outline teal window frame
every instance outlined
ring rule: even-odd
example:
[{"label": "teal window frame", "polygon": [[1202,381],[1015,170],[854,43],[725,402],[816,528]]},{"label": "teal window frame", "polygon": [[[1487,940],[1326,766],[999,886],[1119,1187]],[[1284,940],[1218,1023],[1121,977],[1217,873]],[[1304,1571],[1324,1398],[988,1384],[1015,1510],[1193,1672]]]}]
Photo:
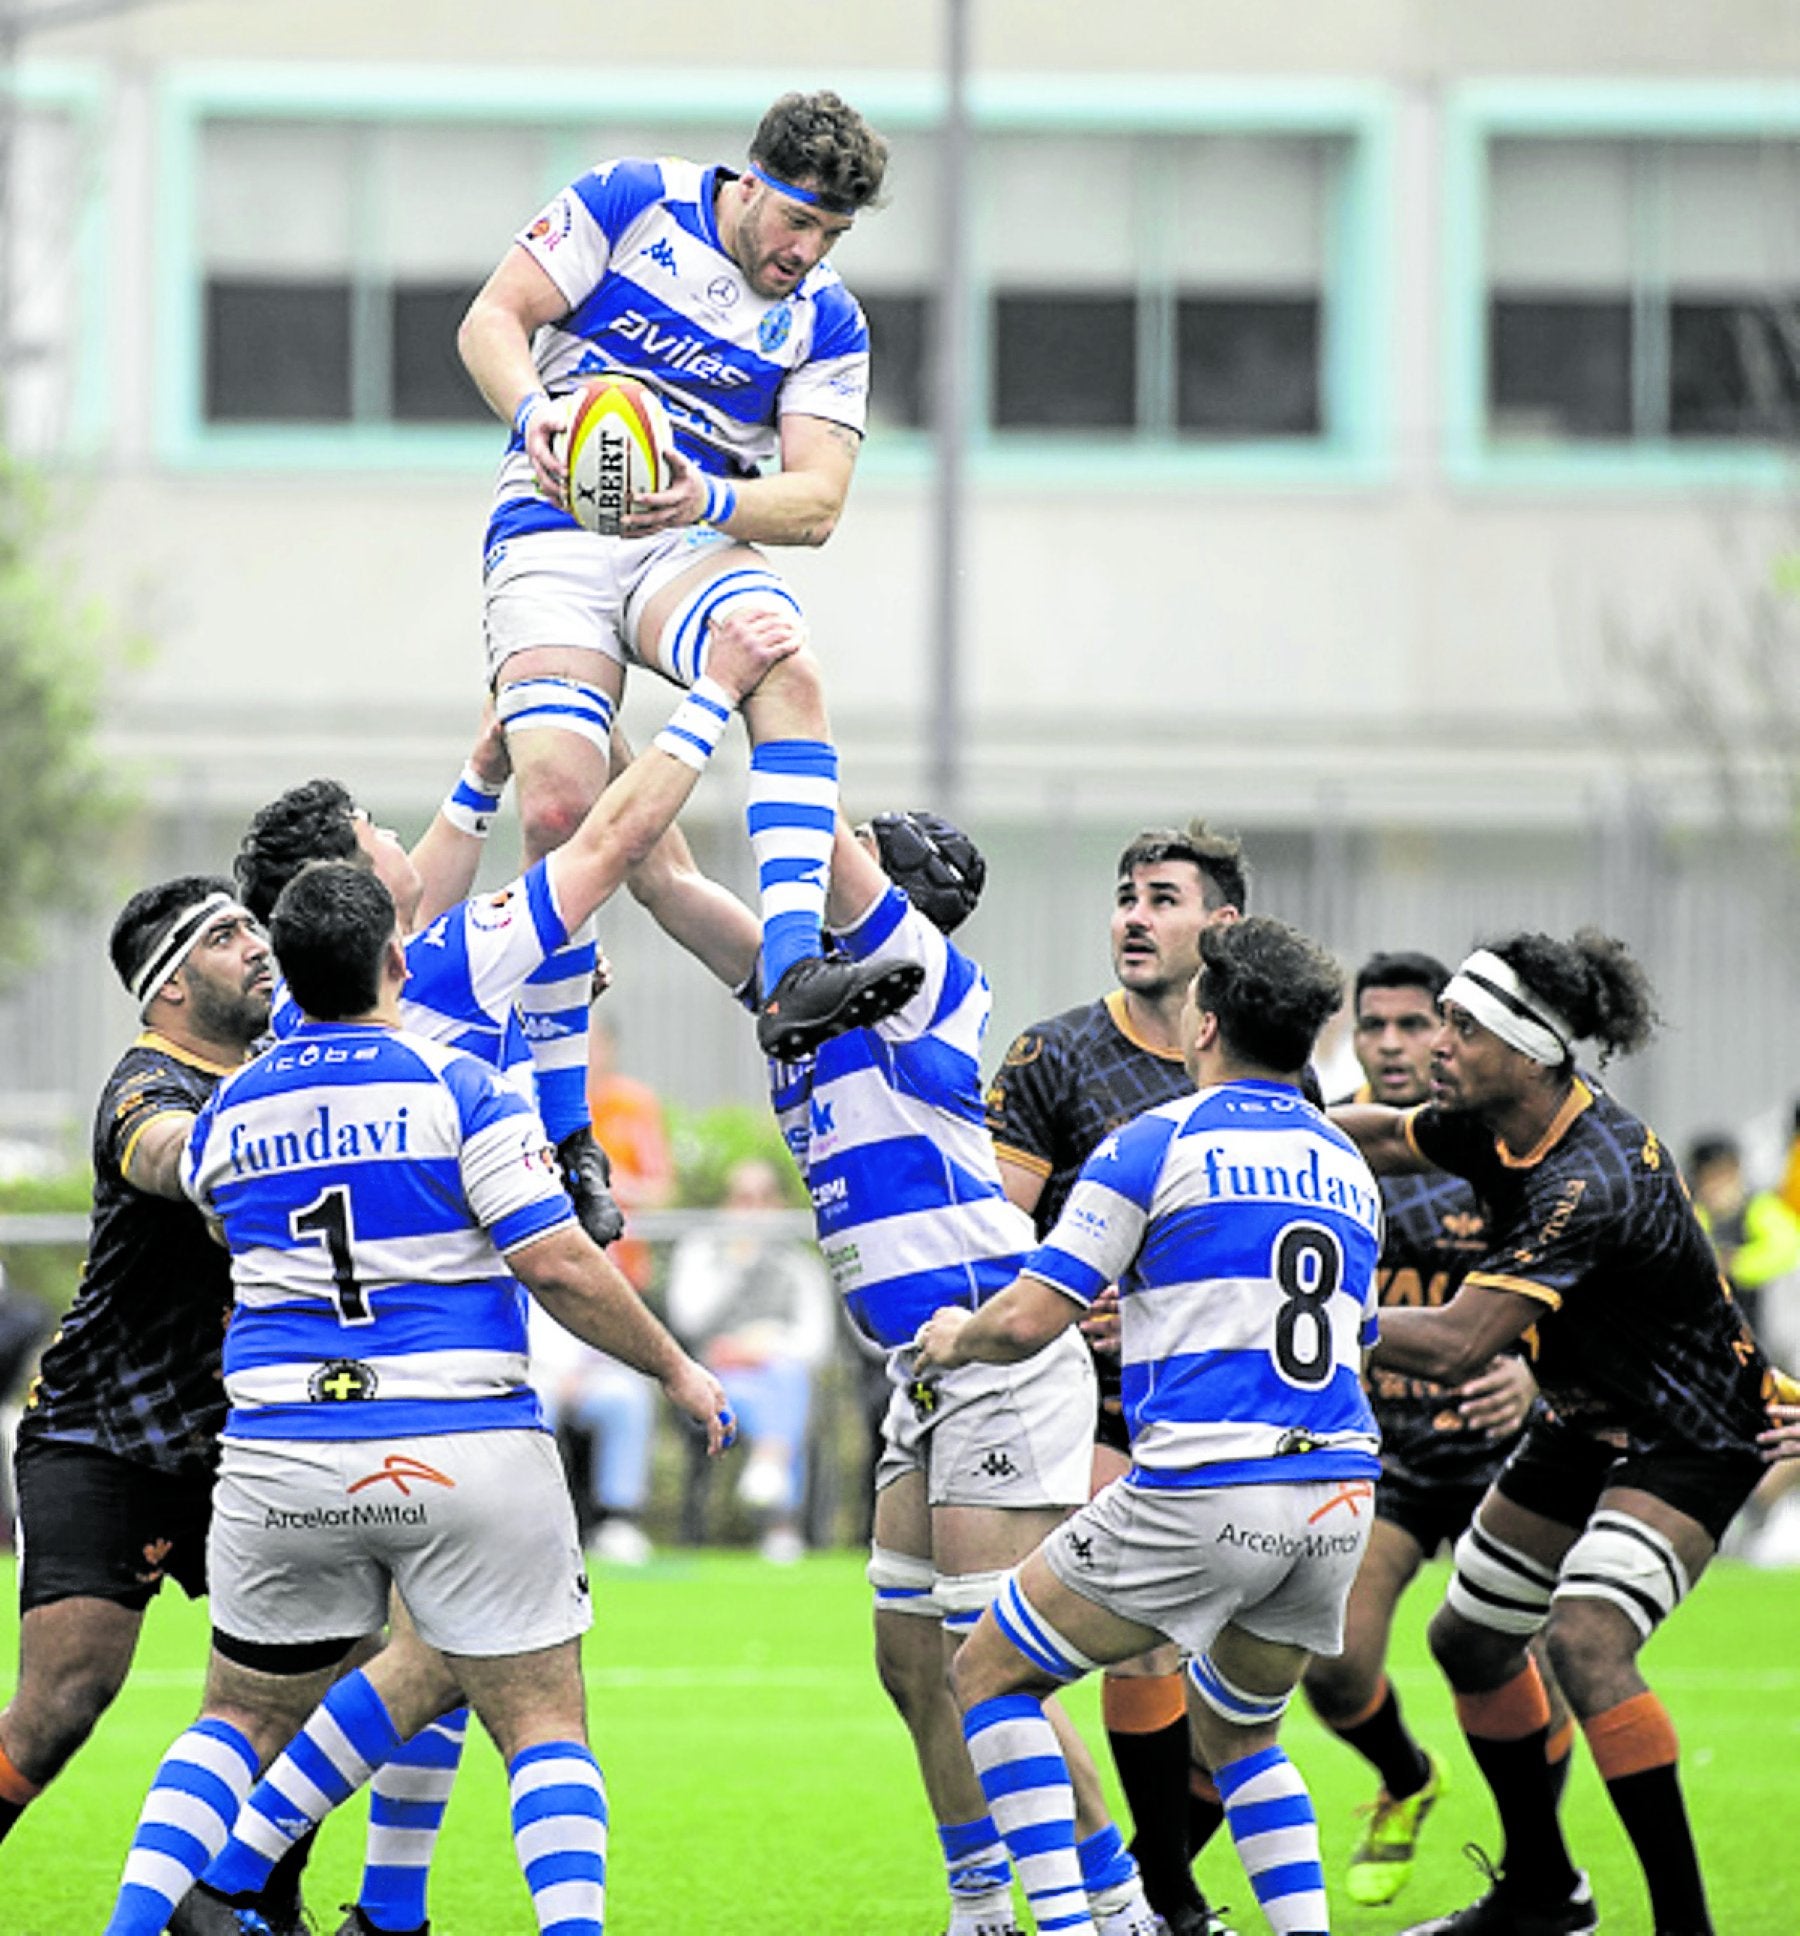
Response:
[{"label": "teal window frame", "polygon": [[31,60],[0,74],[0,82],[20,107],[66,114],[75,126],[80,152],[95,161],[79,208],[74,215],[72,244],[77,282],[70,385],[72,401],[65,442],[49,458],[92,457],[101,449],[114,416],[114,381],[109,324],[112,311],[111,253],[107,241],[111,215],[113,155],[109,140],[111,92],[101,70],[87,63]]},{"label": "teal window frame", "polygon": [[[928,131],[941,121],[942,87],[936,75],[869,72],[817,77],[752,72],[707,76],[634,69],[627,86],[616,76],[564,69],[508,71],[503,91],[490,73],[284,64],[195,64],[165,74],[159,89],[156,450],[162,463],[183,470],[277,469],[291,471],[490,469],[497,459],[499,426],[343,425],[208,425],[202,412],[203,279],[198,220],[202,129],[210,118],[373,119],[388,125],[461,118],[475,125],[581,122],[646,127],[717,119],[748,132],[770,100],[790,87],[830,84],[893,132]],[[1151,491],[1193,485],[1282,488],[1372,484],[1391,474],[1390,304],[1392,299],[1394,97],[1384,88],[1353,83],[1276,83],[1010,76],[973,82],[969,109],[975,132],[1287,135],[1338,138],[1346,147],[1328,220],[1321,436],[1310,439],[1200,443],[1144,434],[1103,437],[989,431],[984,407],[973,411],[968,454],[977,482],[1069,493],[1096,488]],[[872,443],[860,466],[865,478],[922,479],[931,474],[931,440],[925,432],[888,430]],[[555,177],[543,183],[546,198],[595,158],[554,143]],[[986,370],[986,290],[977,281],[967,325],[977,333],[973,368]]]},{"label": "teal window frame", "polygon": [[1669,491],[1711,487],[1765,491],[1792,490],[1796,479],[1795,459],[1774,446],[1724,440],[1637,438],[1537,445],[1493,440],[1488,431],[1487,393],[1489,294],[1486,272],[1491,146],[1502,139],[1714,140],[1800,137],[1800,86],[1748,80],[1707,82],[1477,83],[1454,89],[1447,98],[1444,125],[1443,281],[1444,351],[1444,465],[1456,485],[1495,489]]}]

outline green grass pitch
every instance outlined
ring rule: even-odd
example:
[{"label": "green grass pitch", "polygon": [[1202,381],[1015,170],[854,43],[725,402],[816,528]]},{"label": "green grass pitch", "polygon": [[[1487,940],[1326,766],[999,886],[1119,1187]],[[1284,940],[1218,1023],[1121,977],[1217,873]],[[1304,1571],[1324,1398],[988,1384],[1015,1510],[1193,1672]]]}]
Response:
[{"label": "green grass pitch", "polygon": [[[856,1554],[821,1554],[790,1570],[724,1552],[671,1558],[639,1573],[597,1570],[597,1623],[585,1646],[591,1727],[614,1810],[608,1930],[629,1936],[934,1936],[945,1922],[936,1849],[903,1730],[879,1691],[870,1665],[868,1596]],[[1761,1573],[1721,1561],[1646,1654],[1648,1673],[1671,1707],[1683,1742],[1685,1780],[1721,1936],[1791,1936],[1800,1796],[1800,1573]],[[205,1616],[169,1589],[150,1613],[134,1679],[82,1754],[0,1848],[0,1931],[6,1936],[69,1936],[102,1928],[141,1796],[161,1750],[196,1712],[206,1640]],[[1461,1844],[1493,1841],[1490,1809],[1421,1636],[1444,1582],[1441,1565],[1418,1582],[1402,1607],[1391,1664],[1411,1719],[1450,1762],[1452,1787],[1429,1827],[1416,1877],[1398,1903],[1381,1911],[1351,1909],[1335,1891],[1371,1784],[1361,1763],[1297,1710],[1285,1736],[1317,1799],[1340,1936],[1383,1936],[1480,1893]],[[534,1924],[508,1839],[502,1767],[478,1729],[453,1801],[431,1888],[435,1936],[529,1936]],[[1590,1869],[1608,1936],[1649,1936],[1649,1916],[1629,1849],[1580,1748],[1565,1813],[1577,1859]],[[361,1806],[327,1824],[306,1888],[326,1936],[354,1890],[361,1849]],[[1201,1859],[1200,1878],[1246,1936],[1266,1929],[1224,1837]],[[9,1685],[17,1652],[11,1568],[0,1579],[0,1685]],[[1078,1724],[1098,1744],[1096,1691],[1090,1682],[1069,1699]]]}]

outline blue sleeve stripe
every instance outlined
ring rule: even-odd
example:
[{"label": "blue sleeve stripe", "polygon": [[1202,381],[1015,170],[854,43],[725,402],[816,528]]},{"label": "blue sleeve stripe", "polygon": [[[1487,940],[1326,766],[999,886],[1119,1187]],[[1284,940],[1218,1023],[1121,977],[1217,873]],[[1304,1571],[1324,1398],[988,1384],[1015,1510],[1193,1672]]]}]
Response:
[{"label": "blue sleeve stripe", "polygon": [[1026,1256],[1020,1266],[1021,1274],[1035,1277],[1084,1304],[1090,1304],[1106,1287],[1109,1280],[1106,1274],[1084,1260],[1047,1242]]},{"label": "blue sleeve stripe", "polygon": [[564,1195],[558,1200],[541,1200],[528,1205],[489,1226],[489,1233],[497,1249],[504,1254],[575,1220],[575,1212],[569,1199]]},{"label": "blue sleeve stripe", "polygon": [[661,199],[666,189],[662,169],[654,160],[626,158],[611,162],[602,170],[591,171],[572,185],[572,190],[611,244],[615,244],[623,230],[645,210]]},{"label": "blue sleeve stripe", "polygon": [[523,877],[528,909],[536,932],[546,954],[554,953],[568,943],[568,928],[556,903],[546,858],[536,862]]},{"label": "blue sleeve stripe", "polygon": [[886,943],[905,920],[911,906],[900,889],[890,886],[856,927],[837,931],[837,938],[852,957],[859,960],[867,959]]},{"label": "blue sleeve stripe", "polygon": [[819,288],[813,297],[815,316],[812,357],[821,361],[833,358],[869,353],[870,336],[860,304],[840,280]]}]

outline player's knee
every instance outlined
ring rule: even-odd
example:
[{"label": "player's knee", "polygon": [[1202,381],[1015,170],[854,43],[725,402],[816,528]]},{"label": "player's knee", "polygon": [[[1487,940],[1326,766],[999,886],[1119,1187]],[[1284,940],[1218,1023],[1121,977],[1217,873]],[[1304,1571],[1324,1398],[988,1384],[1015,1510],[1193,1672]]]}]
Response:
[{"label": "player's knee", "polygon": [[1440,1606],[1427,1627],[1427,1641],[1433,1658],[1454,1687],[1472,1686],[1487,1678],[1492,1656],[1503,1647],[1522,1651],[1522,1644],[1477,1627],[1447,1602]]},{"label": "player's knee", "polygon": [[598,795],[598,790],[584,773],[552,764],[543,764],[528,777],[521,773],[518,802],[523,842],[527,852],[538,856],[563,845],[581,824]]},{"label": "player's knee", "polygon": [[125,1674],[108,1662],[73,1664],[47,1685],[22,1685],[14,1697],[8,1732],[20,1736],[16,1758],[31,1780],[48,1781],[82,1747],[121,1689]]},{"label": "player's knee", "polygon": [[1556,1681],[1577,1713],[1586,1716],[1612,1704],[1616,1696],[1615,1683],[1621,1668],[1630,1667],[1640,1640],[1631,1622],[1598,1600],[1557,1600],[1544,1630],[1543,1646]]},{"label": "player's knee", "polygon": [[1349,1724],[1371,1707],[1378,1693],[1380,1662],[1360,1658],[1348,1648],[1337,1657],[1316,1657],[1310,1662],[1303,1679],[1303,1687],[1310,1704],[1324,1721],[1333,1726]]}]

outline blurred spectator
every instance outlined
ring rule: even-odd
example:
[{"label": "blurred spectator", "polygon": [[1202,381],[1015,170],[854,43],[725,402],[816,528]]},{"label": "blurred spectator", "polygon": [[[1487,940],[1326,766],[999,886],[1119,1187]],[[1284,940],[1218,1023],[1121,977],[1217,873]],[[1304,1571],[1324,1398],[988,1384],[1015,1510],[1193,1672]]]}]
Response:
[{"label": "blurred spectator", "polygon": [[54,1327],[54,1315],[42,1301],[9,1287],[4,1266],[0,1263],[0,1551],[11,1545],[14,1515],[10,1481],[12,1437],[18,1400],[37,1359],[38,1351]]},{"label": "blurred spectator", "polygon": [[1795,1326],[1782,1306],[1791,1300],[1791,1289],[1780,1283],[1800,1268],[1800,1218],[1777,1190],[1749,1191],[1744,1178],[1741,1149],[1735,1139],[1722,1133],[1700,1137],[1691,1146],[1686,1172],[1694,1204],[1751,1329],[1779,1361]]},{"label": "blurred spectator", "polygon": [[[823,1266],[812,1243],[746,1232],[687,1237],[678,1242],[671,1261],[667,1316],[670,1328],[719,1379],[737,1416],[746,1454],[737,1485],[740,1499],[763,1517],[762,1554],[771,1561],[789,1563],[805,1550],[799,1523],[805,1485],[805,1454],[814,1374],[832,1348],[832,1298]],[[737,1162],[728,1173],[724,1211],[742,1217],[786,1207],[776,1166],[760,1157]]]},{"label": "blurred spectator", "polygon": [[[1691,1147],[1686,1172],[1695,1206],[1750,1327],[1776,1364],[1791,1369],[1800,1350],[1800,1214],[1786,1200],[1786,1180],[1780,1189],[1751,1192],[1745,1184],[1740,1147],[1731,1136],[1721,1134],[1699,1137]],[[1730,1543],[1743,1558],[1758,1566],[1800,1565],[1800,1467],[1780,1465],[1773,1467],[1752,1498]],[[1790,1154],[1789,1180],[1796,1167]]]},{"label": "blurred spectator", "polygon": [[579,1341],[532,1302],[529,1307],[531,1375],[564,1459],[585,1550],[596,1556],[623,1565],[640,1566],[653,1556],[653,1546],[640,1521],[650,1490],[652,1449],[656,1415],[656,1390],[650,1379]]},{"label": "blurred spectator", "polygon": [[667,1207],[674,1194],[675,1168],[660,1100],[646,1083],[620,1073],[616,1067],[617,1034],[610,1022],[595,1016],[590,1029],[588,1092],[593,1132],[612,1165],[612,1194],[627,1217],[627,1236],[609,1247],[609,1256],[642,1294],[650,1287],[654,1260],[648,1245],[629,1236],[631,1211]]}]

